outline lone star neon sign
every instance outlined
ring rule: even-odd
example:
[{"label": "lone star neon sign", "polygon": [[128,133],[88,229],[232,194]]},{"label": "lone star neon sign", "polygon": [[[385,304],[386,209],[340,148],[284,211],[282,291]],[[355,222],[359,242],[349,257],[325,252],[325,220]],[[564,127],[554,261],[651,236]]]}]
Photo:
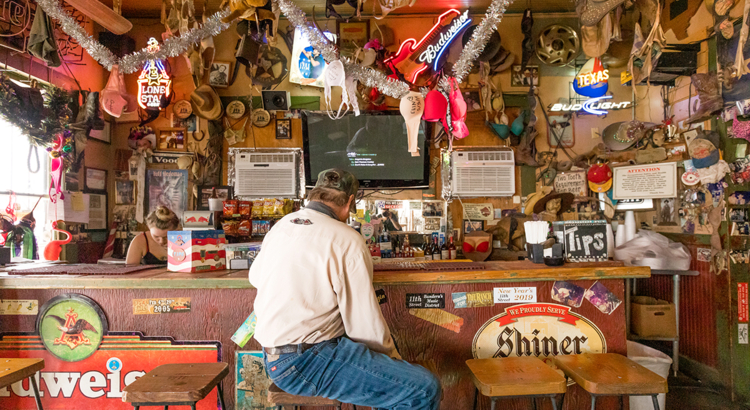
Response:
[{"label": "lone star neon sign", "polygon": [[438,73],[445,61],[446,53],[454,40],[464,32],[470,25],[472,20],[468,17],[468,10],[462,14],[458,10],[450,9],[438,17],[438,21],[418,43],[413,37],[408,39],[403,42],[394,56],[384,61],[393,71],[401,74],[410,82],[415,83],[420,74],[428,70]]},{"label": "lone star neon sign", "polygon": [[[146,63],[137,81],[139,86],[138,95],[138,103],[143,109],[156,108],[160,108],[161,96],[169,97],[171,90],[171,80],[165,69],[163,62],[159,60],[149,59]],[[159,50],[158,42],[152,37],[148,43],[147,51],[154,53]]]}]

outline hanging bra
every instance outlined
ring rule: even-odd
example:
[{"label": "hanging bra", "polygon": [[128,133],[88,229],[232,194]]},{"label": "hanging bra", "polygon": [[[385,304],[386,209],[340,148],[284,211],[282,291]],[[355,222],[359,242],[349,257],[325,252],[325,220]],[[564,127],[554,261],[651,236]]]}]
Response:
[{"label": "hanging bra", "polygon": [[741,121],[737,119],[737,110],[735,107],[732,128],[735,138],[742,138],[746,140],[750,141],[750,121]]},{"label": "hanging bra", "polygon": [[234,130],[232,127],[238,123],[230,124],[229,120],[225,117],[225,123],[224,138],[228,141],[229,145],[233,145],[239,142],[243,142],[245,139],[245,128],[249,118],[249,116],[246,116],[242,126],[240,129]]}]

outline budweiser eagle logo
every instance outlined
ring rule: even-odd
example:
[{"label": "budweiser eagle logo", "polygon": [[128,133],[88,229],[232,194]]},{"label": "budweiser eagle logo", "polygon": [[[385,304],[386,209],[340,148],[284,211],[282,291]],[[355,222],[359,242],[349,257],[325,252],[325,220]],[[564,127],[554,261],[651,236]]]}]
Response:
[{"label": "budweiser eagle logo", "polygon": [[95,333],[99,333],[89,322],[84,319],[78,319],[78,315],[71,307],[66,314],[64,319],[58,316],[52,315],[47,316],[48,319],[52,319],[60,323],[57,327],[61,332],[60,336],[54,339],[53,344],[58,345],[62,344],[67,345],[70,349],[74,349],[80,345],[90,345],[91,343],[90,339],[84,334],[84,331],[90,331]]},{"label": "budweiser eagle logo", "polygon": [[80,361],[92,355],[98,349],[103,337],[108,332],[108,325],[103,312],[96,302],[82,295],[74,294],[66,294],[50,299],[40,310],[37,329],[44,345],[47,350],[59,359],[70,362]]}]

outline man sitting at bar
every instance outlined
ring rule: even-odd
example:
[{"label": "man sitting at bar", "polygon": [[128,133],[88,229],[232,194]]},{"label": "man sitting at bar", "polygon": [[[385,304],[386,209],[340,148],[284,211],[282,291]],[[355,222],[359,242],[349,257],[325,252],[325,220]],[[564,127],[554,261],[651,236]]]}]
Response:
[{"label": "man sitting at bar", "polygon": [[351,173],[336,168],[319,173],[316,186],[308,195],[310,202],[306,208],[282,218],[266,235],[261,251],[250,268],[249,279],[258,292],[254,303],[257,320],[255,337],[264,348],[264,359],[269,376],[279,388],[294,395],[323,397],[360,406],[395,409],[438,409],[441,395],[441,387],[437,378],[424,368],[401,360],[379,306],[372,284],[373,269],[370,253],[361,235],[344,223],[355,209],[355,199],[359,184]]}]

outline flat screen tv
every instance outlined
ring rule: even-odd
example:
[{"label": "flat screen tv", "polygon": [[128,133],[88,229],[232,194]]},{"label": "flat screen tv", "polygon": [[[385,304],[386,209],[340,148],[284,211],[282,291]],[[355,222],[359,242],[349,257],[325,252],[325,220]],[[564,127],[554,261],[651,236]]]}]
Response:
[{"label": "flat screen tv", "polygon": [[319,172],[332,168],[340,168],[351,172],[358,178],[361,188],[369,189],[390,188],[424,188],[429,186],[429,174],[430,170],[429,151],[425,136],[431,131],[430,124],[422,120],[419,128],[418,141],[420,156],[413,156],[409,153],[405,120],[398,111],[381,111],[363,112],[358,116],[348,113],[338,120],[331,119],[325,112],[303,111],[302,118],[304,145],[304,161],[306,184],[309,188],[315,185]]}]

